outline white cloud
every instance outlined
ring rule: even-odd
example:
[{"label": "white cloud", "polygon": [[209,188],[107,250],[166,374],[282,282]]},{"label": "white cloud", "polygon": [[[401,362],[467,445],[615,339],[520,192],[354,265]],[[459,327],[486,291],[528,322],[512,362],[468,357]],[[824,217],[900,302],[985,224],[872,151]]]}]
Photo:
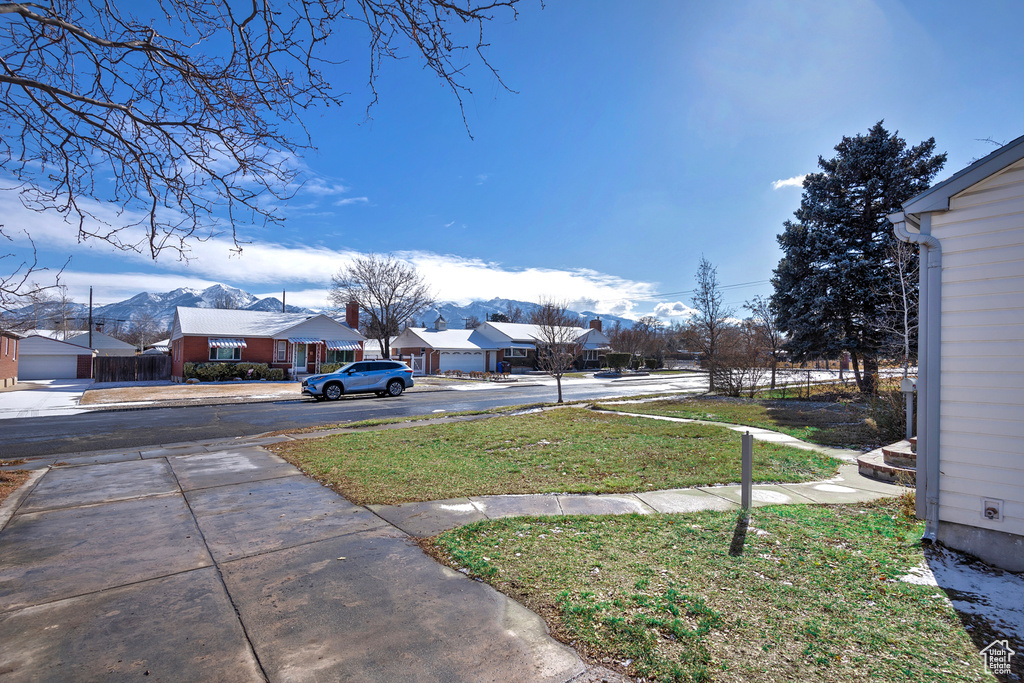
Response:
[{"label": "white cloud", "polygon": [[339,183],[331,183],[319,178],[315,178],[303,184],[302,190],[309,193],[317,195],[324,196],[339,194],[344,194],[350,191],[350,188]]},{"label": "white cloud", "polygon": [[698,312],[696,310],[682,302],[677,302],[657,304],[654,309],[654,315],[659,318],[688,318]]},{"label": "white cloud", "polygon": [[361,197],[356,197],[346,198],[339,200],[334,204],[337,206],[342,206],[360,203],[367,204],[369,201],[368,197],[363,196]]},{"label": "white cloud", "polygon": [[[94,286],[100,301],[117,301],[143,291],[164,292],[183,286],[204,288],[218,282],[253,291],[279,292],[282,288],[296,289],[288,295],[288,303],[313,307],[324,307],[331,276],[363,252],[343,248],[262,242],[244,245],[240,255],[229,237],[219,236],[190,244],[187,261],[162,256],[155,264],[146,253],[117,251],[107,243],[94,239],[79,244],[75,227],[50,213],[44,214],[24,209],[11,193],[0,193],[0,215],[6,215],[9,223],[26,229],[39,244],[45,244],[48,250],[73,254],[80,257],[107,259],[102,272],[75,271],[64,276],[76,300],[88,300],[88,286]],[[551,299],[588,303],[587,309],[633,318],[634,298],[649,298],[656,290],[654,283],[636,281],[588,269],[510,268],[500,263],[456,255],[416,251],[395,253],[417,267],[438,299],[462,303],[499,297],[535,302]],[[134,217],[117,215],[112,205],[96,205],[95,209],[117,225]],[[146,237],[140,227],[125,228],[124,238],[143,243]],[[23,234],[11,232],[15,246],[28,247]]]},{"label": "white cloud", "polygon": [[481,185],[485,183],[489,178],[490,174],[481,173],[476,176],[476,185]]},{"label": "white cloud", "polygon": [[772,182],[772,190],[778,190],[787,187],[797,187],[802,188],[804,180],[807,174],[795,176],[782,180],[777,180]]}]

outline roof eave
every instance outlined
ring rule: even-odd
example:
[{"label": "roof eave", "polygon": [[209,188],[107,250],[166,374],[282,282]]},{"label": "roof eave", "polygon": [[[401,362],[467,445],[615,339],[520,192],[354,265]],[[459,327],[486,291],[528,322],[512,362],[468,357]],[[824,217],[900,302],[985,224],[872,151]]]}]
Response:
[{"label": "roof eave", "polygon": [[958,172],[946,180],[903,203],[903,213],[918,215],[925,213],[949,210],[950,198],[1024,158],[1024,136],[1021,136]]}]

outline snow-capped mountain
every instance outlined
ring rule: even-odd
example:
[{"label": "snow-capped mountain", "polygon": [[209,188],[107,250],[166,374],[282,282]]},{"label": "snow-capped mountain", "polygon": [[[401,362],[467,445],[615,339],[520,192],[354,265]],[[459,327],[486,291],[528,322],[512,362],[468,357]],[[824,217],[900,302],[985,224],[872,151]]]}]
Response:
[{"label": "snow-capped mountain", "polygon": [[[280,311],[282,304],[276,297],[259,298],[243,290],[218,284],[205,289],[180,288],[164,293],[143,292],[124,301],[94,307],[92,316],[94,321],[115,330],[126,330],[138,324],[169,330],[172,323],[175,307],[224,308],[264,311]],[[451,329],[466,326],[467,320],[487,321],[489,316],[496,313],[506,314],[515,309],[521,309],[525,323],[531,311],[540,308],[540,304],[501,298],[496,298],[486,301],[475,301],[463,306],[450,302],[439,302],[436,307],[422,312],[412,321],[415,326],[432,326],[439,315],[444,317]],[[51,328],[64,327],[56,321],[66,318],[74,329],[85,329],[88,316],[88,306],[76,303],[68,304],[66,313],[62,316],[59,303],[49,302],[30,306],[16,312],[16,318],[23,318],[20,328]],[[587,327],[590,321],[599,316],[606,331],[618,321],[628,328],[633,322],[622,317],[585,311],[577,313],[580,327]],[[287,312],[306,313],[328,312],[288,305]]]}]

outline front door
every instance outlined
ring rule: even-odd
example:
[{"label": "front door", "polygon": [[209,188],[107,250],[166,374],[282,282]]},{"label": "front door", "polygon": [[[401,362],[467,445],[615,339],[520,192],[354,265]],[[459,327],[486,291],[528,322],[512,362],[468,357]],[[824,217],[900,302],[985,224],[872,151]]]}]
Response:
[{"label": "front door", "polygon": [[307,374],[307,344],[294,344],[293,372],[296,374]]}]

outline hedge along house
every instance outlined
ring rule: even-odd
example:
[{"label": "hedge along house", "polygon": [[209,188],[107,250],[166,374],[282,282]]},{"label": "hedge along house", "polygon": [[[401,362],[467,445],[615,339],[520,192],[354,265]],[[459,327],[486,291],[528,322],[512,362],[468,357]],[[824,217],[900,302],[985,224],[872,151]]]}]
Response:
[{"label": "hedge along house", "polygon": [[[475,329],[500,348],[498,360],[507,362],[516,367],[536,367],[537,363],[536,356],[537,346],[543,335],[540,326],[531,324],[485,322]],[[600,319],[591,320],[588,328],[579,327],[573,328],[577,343],[582,347],[582,354],[577,363],[578,369],[595,368],[600,366],[599,357],[601,353],[610,349],[610,339],[602,332]]]},{"label": "hedge along house", "polygon": [[925,536],[1009,570],[1024,571],[1024,293],[1024,140],[1022,136],[905,203],[902,212],[888,216],[899,239],[921,246],[918,402],[917,514],[927,520]]},{"label": "hedge along house", "polygon": [[358,324],[357,312],[347,311],[348,322],[342,323],[322,314],[288,313],[178,307],[175,312],[170,340],[172,360],[172,379],[183,380],[185,363],[236,362],[265,363],[271,367],[284,369],[287,376],[294,377],[319,371],[321,365],[361,360],[364,338],[355,328]]},{"label": "hedge along house", "polygon": [[398,335],[392,343],[392,349],[398,350],[400,360],[408,359],[415,375],[426,375],[448,371],[477,372],[496,372],[500,351],[499,346],[475,329],[448,329],[444,317],[439,317],[432,328],[408,328]]},{"label": "hedge along house", "polygon": [[18,380],[18,351],[19,341],[23,338],[19,334],[10,331],[0,330],[0,388],[6,388],[14,386]]}]

